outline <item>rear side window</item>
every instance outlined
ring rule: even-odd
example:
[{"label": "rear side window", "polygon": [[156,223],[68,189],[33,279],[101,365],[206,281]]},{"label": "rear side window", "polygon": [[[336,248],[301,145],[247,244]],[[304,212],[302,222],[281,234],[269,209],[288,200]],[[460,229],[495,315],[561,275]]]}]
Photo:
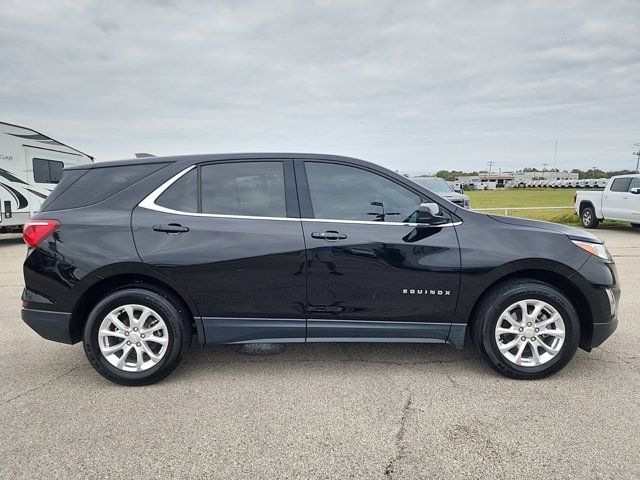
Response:
[{"label": "rear side window", "polygon": [[614,179],[610,189],[613,192],[626,192],[629,190],[629,186],[631,181],[631,178],[616,178],[618,179]]},{"label": "rear side window", "polygon": [[640,188],[640,178],[636,177],[634,177],[633,179],[632,177],[629,187],[629,191],[634,188]]},{"label": "rear side window", "polygon": [[37,183],[52,183],[56,184],[59,183],[63,175],[64,163],[60,161],[50,160],[39,158],[33,158],[33,171],[34,181]]},{"label": "rear side window", "polygon": [[[142,164],[107,167],[97,167],[87,170],[80,170],[86,173],[79,178],[58,195],[48,205],[44,204],[42,210],[58,210],[81,207],[94,204],[106,199],[147,176],[163,168],[167,164]],[[55,194],[61,185],[57,186],[53,193]]]},{"label": "rear side window", "polygon": [[184,212],[193,213],[198,211],[198,203],[197,199],[198,193],[197,180],[197,169],[194,169],[181,177],[176,181],[164,192],[159,196],[155,203],[158,205],[174,210]]},{"label": "rear side window", "polygon": [[284,169],[282,162],[259,162],[221,163],[201,166],[201,183],[202,213],[252,216],[286,217],[286,211]]}]

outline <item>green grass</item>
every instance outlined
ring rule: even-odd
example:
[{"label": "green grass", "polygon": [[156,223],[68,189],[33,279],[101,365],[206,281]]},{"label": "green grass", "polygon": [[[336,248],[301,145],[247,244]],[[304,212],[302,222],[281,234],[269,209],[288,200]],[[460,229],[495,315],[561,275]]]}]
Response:
[{"label": "green grass", "polygon": [[560,206],[572,206],[575,190],[571,189],[541,189],[504,189],[481,191],[470,190],[465,192],[471,199],[472,208],[516,207],[537,207]]},{"label": "green grass", "polygon": [[[472,209],[478,209],[495,208],[495,210],[482,212],[491,214],[504,215],[504,207],[572,207],[575,189],[503,189],[483,191],[465,191],[464,193],[469,195]],[[573,210],[567,209],[557,210],[551,209],[549,210],[513,210],[508,212],[508,216],[513,216],[570,225],[581,225],[578,217]],[[621,225],[621,222],[602,222],[601,226],[614,225]]]}]

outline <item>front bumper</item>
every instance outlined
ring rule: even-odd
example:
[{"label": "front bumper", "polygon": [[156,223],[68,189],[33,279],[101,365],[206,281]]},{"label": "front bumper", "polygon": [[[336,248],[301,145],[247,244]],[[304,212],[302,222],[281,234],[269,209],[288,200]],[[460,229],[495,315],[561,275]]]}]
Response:
[{"label": "front bumper", "polygon": [[612,335],[617,328],[618,324],[618,319],[614,316],[611,321],[604,323],[594,323],[591,337],[590,348],[594,348],[600,346],[606,339]]},{"label": "front bumper", "polygon": [[23,308],[21,314],[23,321],[37,333],[44,338],[50,340],[63,343],[73,344],[71,329],[71,314],[69,313],[48,311]]},{"label": "front bumper", "polygon": [[581,340],[580,346],[587,351],[599,346],[614,333],[618,325],[618,308],[621,292],[615,263],[604,262],[596,257],[591,257],[579,271],[582,277],[582,285],[581,289],[590,309],[592,320],[591,328],[587,330]]}]

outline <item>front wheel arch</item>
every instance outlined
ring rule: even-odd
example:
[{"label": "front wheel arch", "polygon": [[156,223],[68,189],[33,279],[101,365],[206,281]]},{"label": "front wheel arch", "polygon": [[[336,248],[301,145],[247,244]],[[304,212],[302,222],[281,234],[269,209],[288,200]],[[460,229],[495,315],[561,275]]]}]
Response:
[{"label": "front wheel arch", "polygon": [[580,348],[589,350],[593,329],[593,313],[587,299],[581,291],[579,287],[569,279],[553,271],[545,270],[528,269],[514,272],[497,279],[487,286],[482,293],[476,300],[467,321],[467,328],[471,330],[475,316],[483,299],[490,295],[492,291],[499,287],[503,283],[516,279],[530,279],[540,281],[546,283],[559,290],[568,297],[578,314],[580,325]]}]

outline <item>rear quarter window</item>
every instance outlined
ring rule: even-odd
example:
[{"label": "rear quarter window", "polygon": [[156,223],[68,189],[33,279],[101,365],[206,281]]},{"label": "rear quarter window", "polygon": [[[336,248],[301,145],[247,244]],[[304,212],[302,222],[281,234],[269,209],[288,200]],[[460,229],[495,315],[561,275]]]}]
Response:
[{"label": "rear quarter window", "polygon": [[[148,164],[102,167],[96,167],[86,170],[69,170],[64,173],[62,181],[56,188],[51,195],[53,199],[44,203],[40,211],[51,210],[61,210],[91,205],[103,201],[167,165],[165,162],[161,164]],[[75,172],[83,172],[80,176]],[[65,181],[68,175],[69,181]]]}]

